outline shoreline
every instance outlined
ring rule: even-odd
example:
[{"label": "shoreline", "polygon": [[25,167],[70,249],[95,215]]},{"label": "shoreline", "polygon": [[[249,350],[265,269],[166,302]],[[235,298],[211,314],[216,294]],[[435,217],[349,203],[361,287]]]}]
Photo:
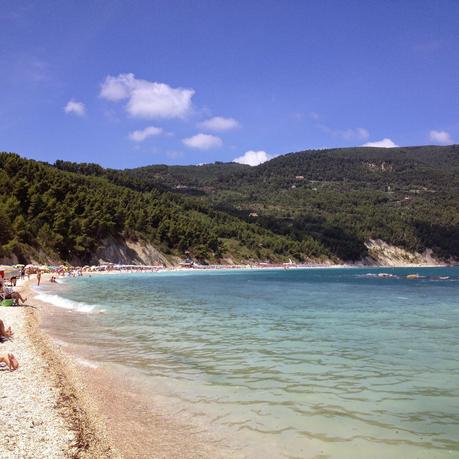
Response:
[{"label": "shoreline", "polygon": [[[177,418],[169,406],[160,406],[150,400],[148,404],[136,386],[123,379],[123,374],[109,371],[105,368],[94,367],[69,343],[61,343],[50,331],[52,326],[59,322],[59,314],[68,321],[68,315],[81,313],[62,309],[35,297],[40,293],[32,288],[36,282],[34,276],[29,280],[22,282],[18,289],[27,298],[27,307],[0,307],[0,319],[15,332],[14,340],[0,344],[0,353],[13,352],[19,360],[20,366],[18,371],[12,373],[0,367],[0,388],[3,400],[0,421],[5,431],[0,440],[0,457],[8,459],[20,457],[31,458],[47,457],[98,458],[127,458],[172,457],[195,458],[240,457],[232,446],[226,445],[209,434],[204,425],[197,435],[189,418]],[[50,274],[45,274],[42,278],[43,283],[55,294],[60,287],[49,283]],[[90,273],[96,275],[126,274],[130,272],[117,271]],[[340,268],[363,268],[354,266],[340,266]],[[311,267],[311,269],[326,269],[330,267]],[[180,269],[191,273],[198,270]],[[283,268],[259,268],[279,270]],[[43,327],[44,317],[48,323]],[[143,418],[137,417],[142,412]]]},{"label": "shoreline", "polygon": [[[84,338],[77,339],[79,335],[77,334],[70,336],[65,333],[69,331],[72,333],[73,328],[71,323],[74,317],[75,324],[80,324],[84,328],[86,323],[91,329],[91,321],[94,321],[94,314],[80,314],[70,313],[62,308],[58,312],[70,326],[61,328],[60,333],[55,336],[59,339],[62,338],[62,340],[68,342],[72,342],[75,346],[77,351],[76,354],[83,357],[88,359],[89,363],[96,362],[102,367],[104,366],[104,358],[99,358],[100,354],[98,353],[94,355],[90,353],[90,348],[84,345],[90,341]],[[101,393],[103,399],[105,404],[105,412],[108,417],[116,417],[118,411],[119,413],[120,404],[122,409],[128,401],[127,406],[132,407],[133,410],[137,410],[142,405],[142,401],[139,399],[134,403],[129,404],[129,401],[133,398],[125,397],[119,397],[119,394],[114,394],[108,387],[107,392],[103,391]],[[155,451],[158,453],[144,456],[139,454],[136,456],[131,456],[134,457],[192,457],[191,454],[195,452],[195,448],[191,446],[191,442],[189,442],[189,451],[185,452],[189,454],[180,455],[175,454],[165,454],[166,450],[170,447],[171,443],[167,441],[156,445],[152,444],[148,445],[148,443],[145,438],[141,435],[141,440],[142,444],[144,444],[146,448],[154,448],[155,446],[159,449]],[[145,425],[154,429],[158,428],[158,423],[160,424],[160,428],[164,427],[164,420],[170,420],[170,418],[165,417],[162,413],[158,416],[157,410],[151,418],[145,416],[142,420]],[[89,380],[93,377],[96,378],[92,381],[88,381],[90,386],[99,385],[103,389],[107,387],[104,383],[100,385],[100,379],[104,379],[102,374],[98,380],[96,375],[102,373],[98,370],[92,370],[90,369],[87,373]],[[179,441],[183,441],[183,437],[188,436],[189,431],[183,427],[177,430],[175,426],[166,425],[166,430],[176,432],[174,433],[180,436],[181,433],[182,438],[179,438]],[[112,421],[117,425],[120,430],[110,429],[114,436],[125,435],[125,430],[122,424],[112,419]],[[240,441],[240,445],[244,443],[243,438],[238,432],[229,432],[228,438],[232,440],[236,440]],[[121,420],[124,422],[128,422],[128,429],[135,431],[135,435],[139,433],[138,430],[142,427],[137,424],[133,424],[128,421],[130,420]],[[167,411],[172,414],[172,417],[177,414],[178,410],[174,410],[174,405],[166,406]],[[76,299],[83,302],[86,304],[90,295],[82,296],[79,300],[77,294]],[[117,384],[119,380],[122,375],[121,371],[117,374],[118,379],[113,379],[112,386]],[[153,395],[155,395],[158,386],[152,385],[150,390]],[[204,432],[210,429],[212,424],[203,424],[203,428]],[[59,323],[59,319],[56,315],[51,322],[50,320],[50,324],[54,324]],[[100,282],[99,288],[105,283],[105,279],[99,278]],[[52,293],[56,292],[60,287],[55,288],[51,285]],[[412,272],[412,269],[408,268],[403,270],[405,273]],[[351,276],[355,275],[350,269],[347,273],[347,275]],[[72,345],[64,347],[66,351],[67,351],[74,346]],[[113,276],[112,281],[106,278],[107,282],[116,282],[116,280]],[[261,442],[257,445],[258,449],[265,445]],[[234,457],[235,455],[228,454],[223,457]],[[62,295],[66,297],[65,291],[63,287],[62,291]],[[118,410],[113,410],[113,406],[111,406],[115,404],[119,406],[114,407],[118,409]],[[208,457],[198,454],[193,457]],[[76,320],[77,317],[83,317],[83,320]],[[120,353],[129,359],[129,355]],[[156,399],[153,404],[153,409],[156,408],[155,405]],[[255,454],[253,455],[249,455],[249,457],[257,457]],[[380,270],[378,268],[372,272],[377,272]],[[131,281],[135,282],[134,279],[135,276],[133,276]],[[192,276],[194,272],[190,272],[189,275]],[[330,269],[329,273],[333,275],[332,271]],[[315,456],[311,452],[310,457]],[[104,303],[100,302],[101,308]],[[158,387],[158,391],[161,392],[159,385]],[[129,372],[125,372],[126,375],[129,375]],[[150,275],[154,278],[154,273]],[[74,298],[71,294],[69,298]],[[68,336],[69,340],[66,340],[66,336]],[[124,362],[120,362],[122,367]],[[342,274],[337,273],[338,277]],[[392,270],[383,270],[388,272]],[[250,275],[250,272],[246,272],[246,273]],[[99,319],[95,319],[96,323]],[[108,359],[107,362],[108,362],[112,359]],[[201,274],[195,273],[199,276]],[[217,457],[215,456],[209,456],[210,457]],[[128,277],[126,275],[126,280]],[[142,435],[144,432],[142,430]],[[153,443],[155,440],[153,438]],[[245,457],[241,455],[240,457]],[[78,281],[75,282],[78,284]],[[52,329],[53,331],[56,329]],[[219,444],[216,446],[220,446]]]},{"label": "shoreline", "polygon": [[[26,447],[32,453],[19,456],[34,458],[48,457],[91,458],[168,458],[173,457],[190,458],[203,458],[236,457],[233,450],[224,456],[222,450],[228,450],[202,428],[195,426],[191,418],[174,413],[167,404],[163,406],[153,402],[130,380],[128,374],[120,374],[98,365],[92,365],[93,361],[86,360],[76,347],[67,342],[62,342],[50,333],[49,327],[59,322],[59,314],[82,314],[75,311],[64,310],[37,298],[39,293],[31,287],[36,283],[34,276],[18,288],[24,296],[28,296],[27,307],[0,308],[0,317],[7,326],[12,325],[16,337],[3,352],[14,352],[20,363],[19,370],[8,374],[10,382],[21,372],[25,382],[22,392],[32,393],[37,380],[35,375],[30,378],[28,368],[42,368],[43,383],[53,394],[49,410],[60,422],[65,433],[57,436],[69,439],[59,446],[60,450],[43,454],[31,439]],[[59,284],[53,286],[49,281],[50,276],[46,274],[42,278],[42,282],[55,293]],[[15,450],[10,457],[0,441],[0,454],[2,458],[18,457]],[[19,422],[15,428],[20,434],[28,427]],[[27,345],[15,353],[19,339]],[[52,444],[52,438],[46,436],[42,441],[44,445]],[[43,401],[39,400],[36,410],[43,410]],[[8,315],[1,312],[8,309]],[[0,389],[2,380],[0,373]],[[0,409],[0,423],[2,418]]]},{"label": "shoreline", "polygon": [[[211,265],[208,267],[204,265],[200,265],[197,267],[166,267],[156,270],[134,269],[126,269],[96,270],[92,271],[88,270],[84,271],[84,276],[93,275],[106,275],[119,274],[142,273],[148,274],[155,273],[171,273],[178,272],[182,273],[205,272],[244,271],[273,271],[298,270],[343,269],[388,269],[443,268],[453,268],[459,266],[456,264],[408,264],[380,265],[376,264],[372,265],[355,264],[307,265],[264,266],[244,265]],[[138,265],[141,269],[144,265]]]},{"label": "shoreline", "polygon": [[31,280],[24,282],[20,289],[21,293],[28,298],[24,307],[1,307],[0,318],[5,324],[13,328],[15,338],[0,345],[1,353],[13,352],[21,364],[16,372],[10,372],[2,368],[0,374],[0,388],[3,400],[0,419],[4,432],[0,437],[0,454],[2,458],[37,458],[41,457],[90,458],[116,458],[121,457],[113,447],[101,419],[93,409],[91,400],[85,395],[85,388],[73,361],[60,350],[40,328],[39,301],[35,299]]}]

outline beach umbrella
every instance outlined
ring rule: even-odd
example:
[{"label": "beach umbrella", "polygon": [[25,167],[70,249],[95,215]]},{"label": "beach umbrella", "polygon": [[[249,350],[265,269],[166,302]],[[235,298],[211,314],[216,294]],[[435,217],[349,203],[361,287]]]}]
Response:
[{"label": "beach umbrella", "polygon": [[0,278],[5,279],[10,279],[13,277],[19,277],[20,275],[20,270],[11,266],[7,266],[3,265],[5,266],[0,266]]}]

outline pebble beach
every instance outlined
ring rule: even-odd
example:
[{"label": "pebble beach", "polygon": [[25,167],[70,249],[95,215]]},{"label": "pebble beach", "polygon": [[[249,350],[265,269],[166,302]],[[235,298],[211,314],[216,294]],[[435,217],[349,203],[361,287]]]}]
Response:
[{"label": "pebble beach", "polygon": [[107,458],[118,457],[117,453],[111,446],[102,424],[95,413],[91,411],[91,401],[85,399],[83,386],[71,360],[57,349],[39,329],[36,304],[27,282],[17,289],[28,298],[24,307],[0,307],[0,318],[7,327],[11,326],[14,333],[13,338],[0,343],[0,354],[14,353],[19,362],[19,370],[11,372],[4,364],[0,368],[0,396],[1,400],[0,423],[2,430],[0,437],[0,455],[1,459],[14,458],[85,458],[94,457]]}]

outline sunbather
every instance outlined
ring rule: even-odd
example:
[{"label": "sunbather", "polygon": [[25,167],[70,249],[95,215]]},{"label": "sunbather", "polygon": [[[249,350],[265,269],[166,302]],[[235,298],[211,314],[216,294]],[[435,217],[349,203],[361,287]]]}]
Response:
[{"label": "sunbather", "polygon": [[21,301],[23,305],[27,299],[28,298],[23,298],[22,295],[18,292],[13,291],[12,288],[4,286],[4,284],[0,282],[0,294],[3,294],[5,300],[6,299],[13,299],[18,305],[20,300]]},{"label": "sunbather", "polygon": [[8,329],[6,329],[4,324],[2,320],[0,320],[0,337],[9,338],[11,338],[12,337],[14,333],[12,332],[11,327],[8,327]]},{"label": "sunbather", "polygon": [[8,367],[10,371],[18,370],[19,364],[17,360],[13,354],[9,353],[5,355],[0,355],[0,363],[5,363]]}]

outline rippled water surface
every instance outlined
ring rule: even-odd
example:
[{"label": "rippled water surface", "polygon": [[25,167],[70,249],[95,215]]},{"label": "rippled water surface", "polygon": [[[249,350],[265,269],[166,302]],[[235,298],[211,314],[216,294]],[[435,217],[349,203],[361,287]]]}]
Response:
[{"label": "rippled water surface", "polygon": [[[70,280],[59,287],[58,296],[43,298],[72,311],[60,328],[65,340],[91,345],[93,360],[107,366],[114,365],[127,367],[147,389],[163,395],[190,412],[202,423],[236,440],[239,455],[248,457],[337,458],[459,458],[459,268],[438,268],[433,269],[329,269],[273,271],[190,272],[113,275]],[[379,271],[394,274],[394,278],[374,277]],[[407,279],[406,274],[415,272],[426,278]]]}]

